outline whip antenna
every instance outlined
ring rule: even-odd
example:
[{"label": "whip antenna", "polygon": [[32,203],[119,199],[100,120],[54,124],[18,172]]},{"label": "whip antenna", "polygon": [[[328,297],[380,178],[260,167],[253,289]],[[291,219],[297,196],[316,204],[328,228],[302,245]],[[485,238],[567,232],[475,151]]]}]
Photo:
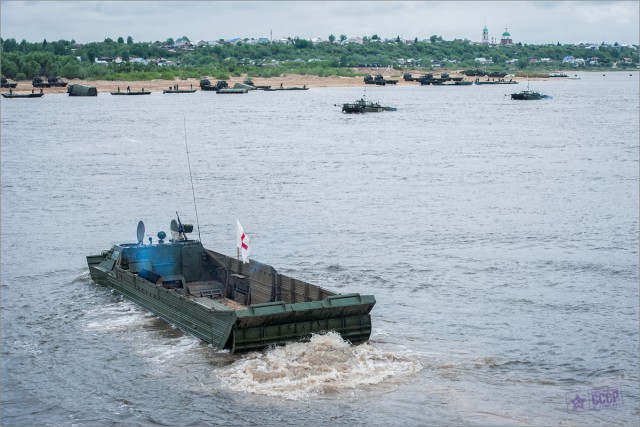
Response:
[{"label": "whip antenna", "polygon": [[186,118],[183,117],[184,123],[184,131],[185,145],[188,163],[190,178],[192,190],[193,199],[194,203],[194,207],[196,215],[196,223],[198,228],[198,232],[199,240],[202,241],[201,239],[199,223],[195,194],[192,175],[190,162],[189,155],[187,140],[186,125]]}]

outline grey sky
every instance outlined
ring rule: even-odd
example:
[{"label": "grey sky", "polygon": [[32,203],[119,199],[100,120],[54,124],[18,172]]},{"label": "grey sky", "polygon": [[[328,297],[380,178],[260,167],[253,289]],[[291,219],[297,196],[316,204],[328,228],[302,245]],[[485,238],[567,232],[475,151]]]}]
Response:
[{"label": "grey sky", "polygon": [[640,34],[639,1],[352,1],[125,1],[28,1],[0,0],[0,33],[2,37],[35,42],[73,39],[82,43],[130,36],[136,41],[159,41],[186,36],[191,40],[212,40],[240,37],[270,37],[271,30],[274,39],[283,37],[320,38],[326,40],[330,34],[362,37],[376,34],[383,38],[400,37],[404,39],[424,39],[436,34],[448,41],[458,37],[480,42],[483,26],[487,26],[490,38],[499,39],[507,26],[514,42],[537,44],[592,42],[639,44]]}]

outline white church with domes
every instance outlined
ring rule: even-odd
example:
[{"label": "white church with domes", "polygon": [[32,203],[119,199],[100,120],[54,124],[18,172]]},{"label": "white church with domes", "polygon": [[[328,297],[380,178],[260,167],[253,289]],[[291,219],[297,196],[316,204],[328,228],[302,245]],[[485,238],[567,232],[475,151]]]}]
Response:
[{"label": "white church with domes", "polygon": [[506,27],[505,30],[502,35],[500,42],[501,45],[512,45],[513,43],[511,36]]},{"label": "white church with domes", "polygon": [[489,36],[489,32],[486,25],[485,25],[482,31],[482,44],[487,45],[497,45],[497,44],[506,46],[513,45],[513,41],[511,35],[506,27],[504,31],[498,44],[495,38],[491,38],[490,42]]}]

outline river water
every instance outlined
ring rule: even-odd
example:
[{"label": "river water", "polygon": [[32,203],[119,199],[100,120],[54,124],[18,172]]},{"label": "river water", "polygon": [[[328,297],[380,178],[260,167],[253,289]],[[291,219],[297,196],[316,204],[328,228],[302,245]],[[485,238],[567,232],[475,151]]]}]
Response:
[{"label": "river water", "polygon": [[[554,97],[538,101],[512,101],[507,94],[527,86],[405,87],[366,87],[366,97],[399,108],[396,112],[345,116],[336,105],[362,97],[364,88],[312,88],[307,91],[256,92],[226,96],[209,93],[115,97],[103,92],[93,99],[49,94],[40,99],[1,99],[1,237],[2,425],[382,425],[635,425],[640,417],[639,362],[639,73],[579,73],[580,80],[531,81],[531,88]],[[149,237],[168,228],[177,210],[184,222],[198,223],[205,247],[235,255],[235,221],[237,217],[252,241],[252,257],[285,273],[337,291],[376,295],[370,343],[353,347],[332,334],[314,337],[313,342],[236,355],[221,352],[183,333],[90,280],[85,258],[118,243],[135,241],[137,221],[144,220]],[[582,411],[568,403],[571,396],[603,386],[621,390],[622,407]],[[189,162],[198,215],[194,207]]]}]

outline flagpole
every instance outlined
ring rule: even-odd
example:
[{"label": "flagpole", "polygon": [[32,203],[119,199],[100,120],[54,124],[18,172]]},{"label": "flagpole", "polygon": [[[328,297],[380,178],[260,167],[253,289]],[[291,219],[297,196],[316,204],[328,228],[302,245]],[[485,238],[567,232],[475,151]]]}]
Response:
[{"label": "flagpole", "polygon": [[184,127],[185,145],[188,162],[190,176],[194,206],[196,217],[196,224],[197,222],[199,240],[202,241],[200,233],[199,221],[198,216],[196,201],[194,188],[193,183],[191,168],[190,162],[187,142],[186,125],[186,119],[187,118],[183,117],[184,123]]},{"label": "flagpole", "polygon": [[237,260],[239,264],[240,262],[240,246],[241,244],[239,232],[240,228],[239,220],[236,217],[236,232],[238,233],[237,236],[236,246],[237,252]]}]

